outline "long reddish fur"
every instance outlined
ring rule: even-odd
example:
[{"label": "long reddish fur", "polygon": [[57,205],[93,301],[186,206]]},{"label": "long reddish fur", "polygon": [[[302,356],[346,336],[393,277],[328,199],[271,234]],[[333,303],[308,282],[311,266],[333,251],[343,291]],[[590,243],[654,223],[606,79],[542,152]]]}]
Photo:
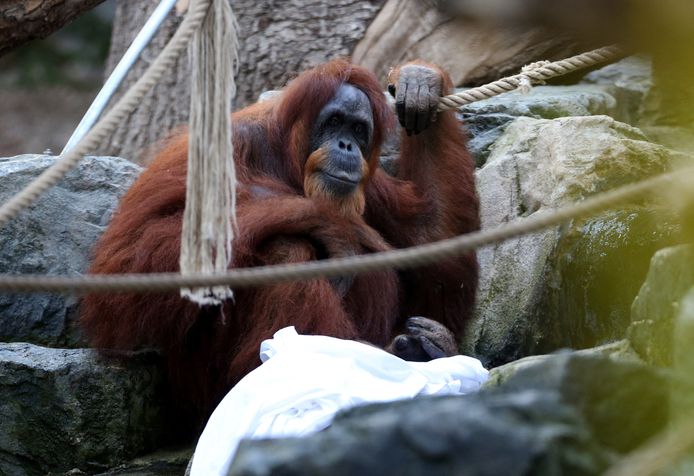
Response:
[{"label": "long reddish fur", "polygon": [[[293,80],[278,100],[254,105],[233,114],[235,158],[238,178],[237,209],[239,235],[234,240],[233,268],[302,261],[375,252],[429,242],[476,230],[479,226],[471,156],[466,151],[465,136],[452,112],[440,113],[436,123],[418,136],[403,136],[398,178],[388,177],[378,166],[380,146],[395,120],[383,96],[381,86],[369,71],[338,59],[306,72]],[[97,348],[127,350],[157,347],[166,357],[169,382],[179,409],[188,420],[202,424],[228,389],[259,364],[258,344],[286,325],[293,325],[301,332],[364,340],[383,347],[400,330],[405,317],[422,314],[444,323],[459,339],[473,304],[477,278],[477,263],[473,252],[460,258],[406,272],[383,271],[356,276],[344,296],[333,280],[315,279],[235,291],[235,301],[202,309],[180,298],[178,293],[86,295],[81,305],[81,325],[91,344]],[[123,198],[109,226],[96,247],[91,274],[169,272],[178,272],[181,223],[185,200],[187,133],[181,133],[168,143]],[[305,197],[303,168],[309,156],[308,141],[311,124],[342,83],[354,84],[368,95],[374,118],[374,145],[367,160],[370,177],[364,188],[366,203],[363,215],[338,213],[330,202]]]}]

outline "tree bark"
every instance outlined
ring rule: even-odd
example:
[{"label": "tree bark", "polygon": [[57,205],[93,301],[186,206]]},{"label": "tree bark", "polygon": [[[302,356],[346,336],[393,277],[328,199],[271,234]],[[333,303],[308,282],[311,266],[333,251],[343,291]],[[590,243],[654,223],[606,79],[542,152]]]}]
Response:
[{"label": "tree bark", "polygon": [[436,0],[447,5],[452,15],[472,17],[505,26],[512,25],[519,26],[538,25],[566,32],[586,43],[596,46],[616,42],[630,50],[649,53],[653,57],[654,77],[654,88],[650,91],[644,114],[643,125],[658,125],[684,127],[690,131],[694,130],[694,90],[691,85],[694,74],[694,27],[694,3],[690,0],[672,0],[664,2],[633,0],[497,0],[495,9],[488,8],[488,0]]},{"label": "tree bark", "polygon": [[93,8],[105,0],[5,0],[0,7],[0,56],[12,49],[32,39],[43,38],[67,24],[81,14]]},{"label": "tree bark", "polygon": [[[240,68],[236,79],[237,93],[234,105],[235,110],[256,101],[261,92],[282,87],[301,71],[336,57],[349,56],[357,42],[362,38],[368,26],[381,8],[382,0],[231,0],[239,25],[239,43]],[[141,163],[151,156],[152,148],[145,148],[165,137],[178,125],[187,122],[189,103],[189,71],[185,54],[172,70],[170,75],[158,84],[143,100],[137,109],[99,149],[98,153],[118,155]],[[154,8],[157,3],[138,0],[119,0],[115,18],[112,42],[107,71],[111,71]],[[138,78],[173,34],[182,19],[172,14],[148,47],[119,90],[119,96]]]},{"label": "tree bark", "polygon": [[522,66],[540,60],[557,60],[576,53],[579,49],[577,43],[565,36],[551,34],[541,28],[521,27],[512,28],[494,27],[459,18],[437,8],[439,2],[435,0],[388,0],[355,49],[353,59],[356,63],[369,68],[379,77],[386,75],[389,68],[413,59],[422,59],[439,65],[448,71],[455,85],[476,85],[495,80],[505,75],[517,73]]},{"label": "tree bark", "polygon": [[[165,138],[179,125],[187,122],[189,103],[189,73],[187,56],[184,52],[176,61],[171,69],[142,99],[137,107],[115,131],[103,141],[94,153],[98,155],[108,155],[119,156],[142,164],[160,140]],[[137,34],[160,2],[152,0],[118,0],[114,20],[110,49],[105,70],[106,78],[111,73]],[[117,101],[142,75],[155,59],[173,35],[184,18],[173,11],[164,22],[140,56],[114,95],[108,107],[110,109]]]}]

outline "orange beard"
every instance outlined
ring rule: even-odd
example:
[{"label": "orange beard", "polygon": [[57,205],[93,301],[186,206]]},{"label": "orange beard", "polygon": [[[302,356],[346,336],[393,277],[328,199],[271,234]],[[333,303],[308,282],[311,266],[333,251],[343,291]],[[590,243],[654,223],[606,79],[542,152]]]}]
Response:
[{"label": "orange beard", "polygon": [[327,151],[322,147],[315,151],[309,156],[304,168],[304,190],[306,197],[328,201],[334,204],[343,215],[353,215],[362,216],[365,206],[364,186],[369,174],[369,170],[367,162],[362,158],[362,179],[354,191],[350,195],[343,197],[337,197],[330,191],[320,178],[321,171],[327,159]]}]

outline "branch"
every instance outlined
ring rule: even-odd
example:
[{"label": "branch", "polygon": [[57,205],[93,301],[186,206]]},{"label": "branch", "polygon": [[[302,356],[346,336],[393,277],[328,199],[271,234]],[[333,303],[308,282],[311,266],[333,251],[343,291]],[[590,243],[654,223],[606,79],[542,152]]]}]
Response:
[{"label": "branch", "polygon": [[62,27],[81,14],[93,8],[105,0],[7,0],[0,3],[0,57],[12,49],[30,40],[45,37]]}]

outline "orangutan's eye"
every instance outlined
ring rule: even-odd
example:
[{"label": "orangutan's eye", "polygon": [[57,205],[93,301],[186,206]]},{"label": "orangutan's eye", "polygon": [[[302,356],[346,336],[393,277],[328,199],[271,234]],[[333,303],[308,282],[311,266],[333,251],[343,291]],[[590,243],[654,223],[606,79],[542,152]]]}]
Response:
[{"label": "orangutan's eye", "polygon": [[338,114],[334,114],[329,118],[328,123],[328,125],[331,126],[335,127],[339,125],[340,123],[340,118]]}]

